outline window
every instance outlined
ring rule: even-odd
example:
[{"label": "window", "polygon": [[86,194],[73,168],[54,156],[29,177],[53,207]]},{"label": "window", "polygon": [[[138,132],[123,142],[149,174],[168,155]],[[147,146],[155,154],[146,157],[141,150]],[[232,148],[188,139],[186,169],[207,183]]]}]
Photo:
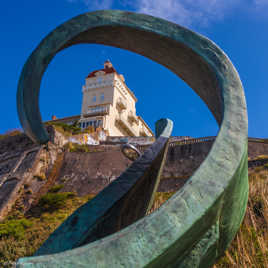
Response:
[{"label": "window", "polygon": [[100,97],[100,101],[103,102],[104,100],[104,93],[101,93]]},{"label": "window", "polygon": [[96,102],[96,96],[95,94],[92,98],[92,102]]}]

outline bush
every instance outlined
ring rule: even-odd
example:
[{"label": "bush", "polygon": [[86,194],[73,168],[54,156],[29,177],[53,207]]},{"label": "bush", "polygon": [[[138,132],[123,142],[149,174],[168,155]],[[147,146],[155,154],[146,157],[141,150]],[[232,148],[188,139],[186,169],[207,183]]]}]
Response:
[{"label": "bush", "polygon": [[65,185],[59,184],[54,186],[48,191],[51,193],[56,193],[61,190],[64,186]]},{"label": "bush", "polygon": [[79,126],[77,120],[74,124],[70,125],[64,123],[58,122],[51,122],[48,124],[54,126],[56,130],[57,130],[63,134],[72,135],[78,134],[82,132]]},{"label": "bush", "polygon": [[26,219],[22,219],[16,220],[12,219],[14,220],[9,220],[1,224],[0,225],[0,237],[5,237],[3,236],[9,237],[7,236],[12,236],[18,239],[22,239],[23,238],[25,233],[25,229],[26,229],[32,226],[32,222]]},{"label": "bush", "polygon": [[52,211],[59,208],[64,206],[66,202],[67,199],[75,196],[75,194],[71,192],[66,192],[62,193],[48,193],[42,196],[39,201],[39,206],[45,211]]}]

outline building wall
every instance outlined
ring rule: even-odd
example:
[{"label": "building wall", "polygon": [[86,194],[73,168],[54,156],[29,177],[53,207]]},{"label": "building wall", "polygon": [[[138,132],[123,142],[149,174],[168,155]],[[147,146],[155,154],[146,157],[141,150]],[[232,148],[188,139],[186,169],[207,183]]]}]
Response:
[{"label": "building wall", "polygon": [[[86,81],[85,86],[83,86],[83,96],[80,122],[81,122],[83,127],[83,122],[88,122],[93,120],[97,120],[95,111],[103,111],[107,109],[108,113],[107,115],[102,114],[103,128],[107,130],[110,136],[139,136],[143,135],[152,136],[153,134],[146,124],[136,115],[136,109],[135,105],[137,100],[135,96],[125,84],[123,76],[116,73],[104,74],[101,71],[96,74],[98,76],[87,78]],[[125,105],[125,109],[119,109],[118,102],[120,99]],[[132,115],[131,121],[129,115]],[[88,116],[92,114],[89,118]],[[144,130],[142,135],[142,130]]]}]

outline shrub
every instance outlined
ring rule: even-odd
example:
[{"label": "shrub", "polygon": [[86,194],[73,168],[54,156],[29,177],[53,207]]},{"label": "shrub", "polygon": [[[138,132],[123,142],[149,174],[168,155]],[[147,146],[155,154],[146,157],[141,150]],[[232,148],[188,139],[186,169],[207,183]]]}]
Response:
[{"label": "shrub", "polygon": [[55,129],[63,134],[67,135],[71,135],[78,134],[82,132],[80,128],[79,126],[78,128],[78,124],[77,120],[74,124],[70,125],[60,122],[50,122],[49,125],[51,125],[55,127]]},{"label": "shrub", "polygon": [[22,239],[23,238],[25,233],[25,229],[26,229],[32,226],[32,222],[26,219],[22,219],[16,220],[12,219],[14,220],[9,220],[1,224],[0,225],[0,237],[8,236],[12,236],[18,239]]},{"label": "shrub", "polygon": [[51,193],[56,193],[61,190],[64,186],[65,185],[59,184],[54,186],[48,191]]},{"label": "shrub", "polygon": [[59,208],[64,206],[67,199],[75,196],[75,194],[71,192],[65,192],[63,193],[48,193],[42,196],[39,201],[39,206],[42,207],[43,210],[48,211],[52,211]]},{"label": "shrub", "polygon": [[259,155],[254,159],[257,160],[268,159],[268,155]]}]

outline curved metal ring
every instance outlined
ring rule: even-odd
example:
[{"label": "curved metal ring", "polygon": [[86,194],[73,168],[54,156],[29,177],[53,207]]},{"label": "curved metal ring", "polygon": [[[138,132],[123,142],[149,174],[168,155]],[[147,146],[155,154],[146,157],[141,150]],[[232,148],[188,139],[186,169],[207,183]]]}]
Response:
[{"label": "curved metal ring", "polygon": [[35,142],[44,143],[48,141],[48,136],[42,124],[38,101],[41,79],[49,63],[58,52],[72,45],[82,43],[92,43],[109,45],[129,50],[145,56],[163,65],[183,79],[204,101],[220,125],[219,133],[208,156],[199,168],[183,187],[155,212],[122,230],[103,239],[78,248],[57,254],[19,259],[18,264],[33,267],[88,267],[89,262],[92,267],[177,267],[186,263],[191,267],[199,266],[208,267],[222,254],[233,238],[241,223],[246,207],[248,190],[247,173],[247,109],[242,84],[234,67],[224,52],[208,39],[173,23],[151,16],[115,10],[111,11],[106,10],[83,14],[64,23],[46,37],[29,57],[22,71],[18,87],[17,102],[19,117],[25,131]]},{"label": "curved metal ring", "polygon": [[141,152],[133,145],[128,143],[127,144],[123,144],[121,147],[121,150],[122,152],[129,160],[134,161],[139,157],[141,156]]}]

